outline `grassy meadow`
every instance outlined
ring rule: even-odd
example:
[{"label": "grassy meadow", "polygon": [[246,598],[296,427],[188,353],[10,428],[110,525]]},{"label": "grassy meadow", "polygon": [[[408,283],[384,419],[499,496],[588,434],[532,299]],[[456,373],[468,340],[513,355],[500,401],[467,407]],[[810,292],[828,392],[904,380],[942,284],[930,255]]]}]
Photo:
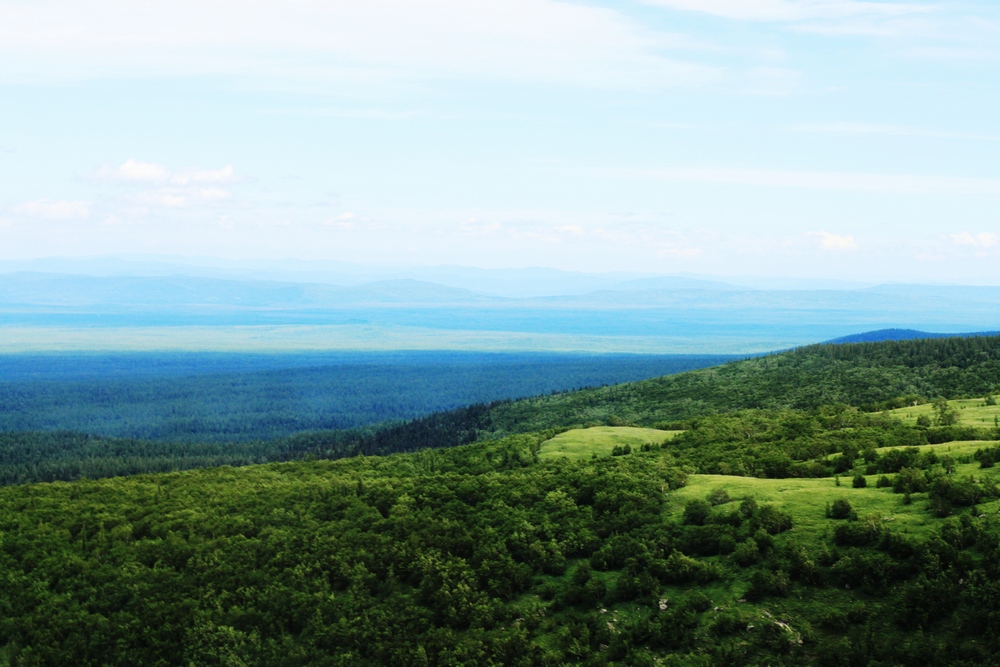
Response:
[{"label": "grassy meadow", "polygon": [[655,429],[632,427],[594,426],[589,428],[569,430],[558,435],[542,444],[539,455],[543,459],[564,456],[572,460],[589,459],[595,456],[609,456],[616,446],[623,447],[627,445],[634,450],[639,449],[644,445],[661,445],[683,431],[667,431]]},{"label": "grassy meadow", "polygon": [[[1000,419],[1000,405],[987,405],[984,397],[977,398],[952,400],[948,401],[949,406],[956,410],[959,425],[978,427],[994,427]],[[933,422],[935,415],[932,403],[926,403],[915,406],[911,406],[890,411],[890,415],[899,419],[908,426],[915,426],[919,417],[924,416]]]}]

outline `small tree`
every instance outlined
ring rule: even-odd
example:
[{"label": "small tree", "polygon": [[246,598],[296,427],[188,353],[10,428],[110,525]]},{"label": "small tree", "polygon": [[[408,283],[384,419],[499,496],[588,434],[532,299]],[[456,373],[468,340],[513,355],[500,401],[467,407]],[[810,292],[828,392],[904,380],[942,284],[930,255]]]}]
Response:
[{"label": "small tree", "polygon": [[940,397],[933,402],[933,408],[935,415],[935,425],[940,426],[950,426],[956,424],[958,420],[958,413],[956,409],[948,403],[947,399]]},{"label": "small tree", "polygon": [[724,488],[717,488],[708,494],[707,499],[710,504],[714,506],[730,503],[731,499]]},{"label": "small tree", "polygon": [[836,499],[827,509],[827,517],[834,519],[847,519],[852,517],[854,513],[853,509],[849,502],[845,499]]},{"label": "small tree", "polygon": [[705,501],[696,499],[688,502],[685,507],[683,515],[684,523],[694,525],[703,525],[711,510],[711,506]]},{"label": "small tree", "polygon": [[866,488],[867,484],[867,480],[864,475],[858,474],[853,479],[852,483],[854,488]]}]

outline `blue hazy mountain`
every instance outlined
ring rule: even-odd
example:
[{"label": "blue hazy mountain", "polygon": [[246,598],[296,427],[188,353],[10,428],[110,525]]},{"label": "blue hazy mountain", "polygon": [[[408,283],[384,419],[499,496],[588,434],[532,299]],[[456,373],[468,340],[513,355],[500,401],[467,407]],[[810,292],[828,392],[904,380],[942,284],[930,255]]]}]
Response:
[{"label": "blue hazy mountain", "polygon": [[1000,335],[1000,331],[991,331],[960,333],[937,333],[908,329],[898,329],[894,328],[866,332],[839,337],[825,342],[837,344],[892,341],[938,338],[947,338],[981,336],[993,336]]},{"label": "blue hazy mountain", "polygon": [[[468,269],[470,274],[499,283],[510,277],[506,296],[475,289],[410,278],[382,279],[354,284],[176,275],[87,275],[33,271],[0,272],[0,326],[122,327],[363,324],[375,327],[417,327],[428,330],[612,337],[668,337],[706,340],[705,351],[717,351],[707,341],[753,341],[748,349],[767,350],[792,345],[829,340],[871,331],[910,329],[921,332],[992,331],[1000,329],[1000,287],[883,285],[854,288],[845,283],[834,289],[761,289],[705,277],[673,276],[626,277],[601,273],[574,283],[575,274],[550,270],[520,269],[497,273],[484,269]],[[556,288],[559,280],[569,286],[566,293],[541,296],[510,296],[517,281],[533,274],[541,292]],[[585,291],[588,284],[606,283]]]}]

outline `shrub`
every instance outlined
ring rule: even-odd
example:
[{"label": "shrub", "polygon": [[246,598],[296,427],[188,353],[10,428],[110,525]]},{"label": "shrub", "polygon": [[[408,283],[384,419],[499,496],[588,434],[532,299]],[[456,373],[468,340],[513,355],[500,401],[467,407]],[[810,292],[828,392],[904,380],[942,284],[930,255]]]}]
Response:
[{"label": "shrub", "polygon": [[684,523],[692,525],[703,525],[711,511],[711,507],[707,502],[695,499],[688,502],[685,507],[683,517]]},{"label": "shrub", "polygon": [[759,550],[755,540],[749,539],[738,545],[733,553],[733,557],[736,563],[742,567],[747,567],[757,562],[759,558]]},{"label": "shrub", "polygon": [[864,475],[858,474],[853,479],[852,483],[854,488],[866,488],[867,484],[867,480]]},{"label": "shrub", "polygon": [[684,608],[689,609],[698,613],[703,613],[712,608],[713,604],[711,599],[703,592],[699,590],[695,590],[684,600],[681,606]]},{"label": "shrub", "polygon": [[849,502],[845,499],[837,499],[827,508],[827,517],[834,519],[846,519],[851,518],[855,515],[853,509]]},{"label": "shrub", "polygon": [[689,526],[684,528],[677,542],[677,547],[683,552],[690,555],[709,556],[731,551],[734,545],[733,530],[730,526],[716,525],[704,525],[702,526]]},{"label": "shrub", "polygon": [[887,585],[897,573],[897,567],[893,559],[883,553],[859,550],[852,550],[831,568],[832,573],[841,583],[855,587],[881,588]]},{"label": "shrub", "polygon": [[789,513],[778,509],[771,505],[762,505],[755,513],[750,524],[754,528],[762,528],[767,532],[772,535],[791,529],[793,524],[792,517]]},{"label": "shrub", "polygon": [[878,479],[876,483],[876,488],[884,488],[892,486],[892,481],[885,475],[881,475]]},{"label": "shrub", "polygon": [[762,569],[757,569],[750,575],[750,586],[745,595],[748,600],[757,601],[769,596],[783,596],[787,595],[789,587],[789,579],[787,574],[781,570],[773,571]]},{"label": "shrub", "polygon": [[901,468],[893,481],[893,490],[897,493],[910,493],[926,491],[928,482],[926,474],[922,471],[915,468]]},{"label": "shrub", "polygon": [[735,634],[744,631],[748,623],[748,619],[738,610],[733,609],[720,612],[711,627],[712,633],[718,637],[722,637]]},{"label": "shrub", "polygon": [[752,539],[756,544],[760,552],[764,553],[770,550],[774,544],[774,540],[771,534],[763,529],[759,529],[753,534]]},{"label": "shrub", "polygon": [[875,516],[871,516],[862,521],[851,521],[837,525],[834,535],[836,544],[843,546],[866,546],[877,542],[882,536],[884,529],[879,518]]},{"label": "shrub", "polygon": [[666,584],[704,583],[717,578],[718,572],[716,568],[674,550],[665,561],[657,561],[655,569],[657,577]]},{"label": "shrub", "polygon": [[718,488],[709,493],[707,497],[708,502],[713,506],[716,506],[728,503],[732,501],[727,492],[724,488]]}]

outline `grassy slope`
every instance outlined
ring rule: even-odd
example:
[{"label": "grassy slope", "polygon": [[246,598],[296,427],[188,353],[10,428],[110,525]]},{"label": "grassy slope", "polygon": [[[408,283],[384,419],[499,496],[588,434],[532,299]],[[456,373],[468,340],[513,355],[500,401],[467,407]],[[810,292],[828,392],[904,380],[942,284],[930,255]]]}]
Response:
[{"label": "grassy slope", "polygon": [[573,460],[588,459],[594,456],[605,456],[610,455],[614,447],[627,445],[633,449],[639,449],[645,444],[660,445],[674,437],[679,431],[670,431],[633,427],[613,427],[606,426],[583,429],[573,429],[559,434],[543,443],[539,455],[541,459],[563,456]]},{"label": "grassy slope", "polygon": [[[955,409],[958,417],[958,424],[977,427],[993,427],[1000,416],[1000,406],[992,406],[986,405],[983,397],[960,399],[948,401],[949,405]],[[925,416],[933,421],[935,414],[931,403],[891,410],[889,414],[910,426],[915,425],[918,417]]]}]

